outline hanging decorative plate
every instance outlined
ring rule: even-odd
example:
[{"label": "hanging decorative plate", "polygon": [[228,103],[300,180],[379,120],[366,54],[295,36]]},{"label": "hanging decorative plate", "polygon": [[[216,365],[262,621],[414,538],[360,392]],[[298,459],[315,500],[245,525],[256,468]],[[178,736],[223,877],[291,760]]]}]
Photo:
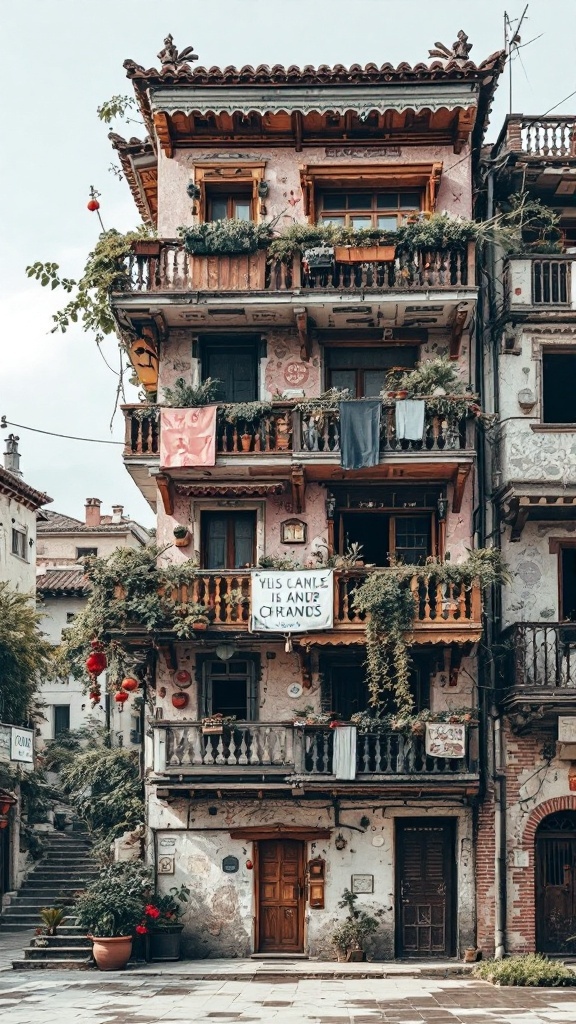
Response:
[{"label": "hanging decorative plate", "polygon": [[179,687],[185,689],[191,686],[192,678],[190,672],[186,670],[179,670],[173,673],[173,677],[174,683]]},{"label": "hanging decorative plate", "polygon": [[303,686],[299,683],[295,682],[290,684],[287,688],[287,692],[288,696],[294,699],[301,697],[303,692]]}]

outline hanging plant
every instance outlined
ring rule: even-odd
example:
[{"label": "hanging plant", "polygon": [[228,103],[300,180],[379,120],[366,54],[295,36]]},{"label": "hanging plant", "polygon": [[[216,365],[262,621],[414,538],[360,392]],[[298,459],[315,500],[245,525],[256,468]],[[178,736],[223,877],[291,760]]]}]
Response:
[{"label": "hanging plant", "polygon": [[266,249],[272,238],[272,229],[270,224],[255,224],[254,222],[229,219],[201,223],[190,227],[180,227],[179,232],[183,239],[185,248],[188,253],[197,256],[222,255],[242,255],[255,253],[260,249]]},{"label": "hanging plant", "polygon": [[394,565],[388,569],[372,571],[353,594],[353,605],[355,609],[368,615],[366,627],[366,662],[370,705],[376,718],[381,717],[386,693],[391,694],[397,715],[410,715],[414,708],[414,699],[410,685],[409,637],[416,611],[416,601],[409,585],[414,575],[428,584],[432,577],[435,584],[457,584],[469,590],[476,582],[483,591],[491,585],[508,583],[510,578],[500,552],[495,549],[468,550],[467,559],[461,563],[453,563],[449,560],[441,563],[432,560],[423,568],[407,565]]}]

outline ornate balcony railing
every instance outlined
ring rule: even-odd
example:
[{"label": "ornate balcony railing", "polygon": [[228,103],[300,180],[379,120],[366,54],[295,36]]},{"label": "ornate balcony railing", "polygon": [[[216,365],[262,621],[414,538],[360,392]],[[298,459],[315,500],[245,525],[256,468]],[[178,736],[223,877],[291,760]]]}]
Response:
[{"label": "ornate balcony railing", "polygon": [[568,696],[571,690],[576,700],[576,623],[522,622],[510,627],[502,633],[500,643],[501,654],[500,661],[501,689],[504,695],[511,693],[537,693],[543,695],[562,691]]},{"label": "ornate balcony railing", "polygon": [[443,249],[418,249],[412,255],[402,254],[389,261],[367,260],[361,263],[334,261],[330,268],[305,270],[299,257],[287,263],[269,259],[265,251],[247,255],[191,256],[185,250],[182,242],[176,239],[161,239],[153,253],[132,252],[127,258],[125,283],[119,291],[143,293],[184,293],[188,291],[245,292],[325,291],[330,292],[391,292],[458,289],[475,286],[474,243]]},{"label": "ornate balcony railing", "polygon": [[507,118],[505,129],[506,148],[515,152],[520,152],[532,157],[555,158],[572,157],[576,155],[576,118],[572,116],[535,116],[511,115]]},{"label": "ornate balcony railing", "polygon": [[[445,633],[449,643],[450,632],[470,634],[470,640],[478,639],[481,631],[481,592],[477,583],[469,587],[461,583],[438,583],[433,577],[415,569],[409,584],[414,599],[415,611],[412,633],[415,642],[422,642],[440,632]],[[250,623],[251,603],[251,577],[249,572],[230,571],[226,572],[210,572],[201,570],[191,583],[174,588],[168,597],[175,601],[195,603],[205,608],[209,620],[207,629],[220,628],[247,629]],[[354,608],[354,592],[366,577],[367,571],[360,568],[347,571],[335,571],[334,576],[334,602],[333,631],[365,631],[366,615]]]},{"label": "ornate balcony railing", "polygon": [[[323,726],[296,727],[286,723],[240,722],[224,727],[220,734],[204,734],[201,722],[155,723],[154,731],[155,743],[154,766],[156,773],[210,775],[237,773],[266,773],[275,777],[296,775],[333,778],[335,774],[334,757],[335,730]],[[424,738],[416,735],[406,736],[400,733],[356,734],[355,779],[398,777],[427,777],[471,775],[477,772],[476,727],[468,727],[466,753],[463,759],[426,755]]]},{"label": "ornate balcony railing", "polygon": [[[308,413],[297,411],[292,404],[274,403],[273,409],[255,422],[238,421],[231,423],[222,418],[218,418],[216,456],[296,453],[301,454],[334,454],[340,451],[339,411],[335,410]],[[384,402],[382,415],[380,450],[382,454],[453,453],[473,448],[473,442],[466,432],[467,422],[456,407],[454,412],[439,414],[426,410],[422,440],[418,441],[399,439],[396,433],[394,404]],[[146,405],[123,405],[122,409],[125,417],[125,457],[155,457],[159,455],[160,421],[156,411],[146,412]]]}]

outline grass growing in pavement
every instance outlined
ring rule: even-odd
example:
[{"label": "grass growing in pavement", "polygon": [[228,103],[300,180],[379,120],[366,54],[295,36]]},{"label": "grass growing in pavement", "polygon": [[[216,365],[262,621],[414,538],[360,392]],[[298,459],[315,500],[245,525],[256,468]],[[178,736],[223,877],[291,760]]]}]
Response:
[{"label": "grass growing in pavement", "polygon": [[528,954],[515,956],[500,960],[486,960],[477,965],[473,973],[475,977],[503,986],[559,987],[576,985],[576,974],[562,963],[554,961],[540,954]]}]

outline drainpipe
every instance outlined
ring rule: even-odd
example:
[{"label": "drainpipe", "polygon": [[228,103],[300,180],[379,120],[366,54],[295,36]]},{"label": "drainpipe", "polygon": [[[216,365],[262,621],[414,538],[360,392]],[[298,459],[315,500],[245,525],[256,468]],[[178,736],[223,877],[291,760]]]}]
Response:
[{"label": "drainpipe", "polygon": [[495,769],[494,775],[495,791],[495,864],[496,911],[495,920],[495,958],[502,959],[505,955],[506,901],[506,862],[505,779],[502,769],[502,742],[501,721],[500,717],[494,717],[494,747]]}]

